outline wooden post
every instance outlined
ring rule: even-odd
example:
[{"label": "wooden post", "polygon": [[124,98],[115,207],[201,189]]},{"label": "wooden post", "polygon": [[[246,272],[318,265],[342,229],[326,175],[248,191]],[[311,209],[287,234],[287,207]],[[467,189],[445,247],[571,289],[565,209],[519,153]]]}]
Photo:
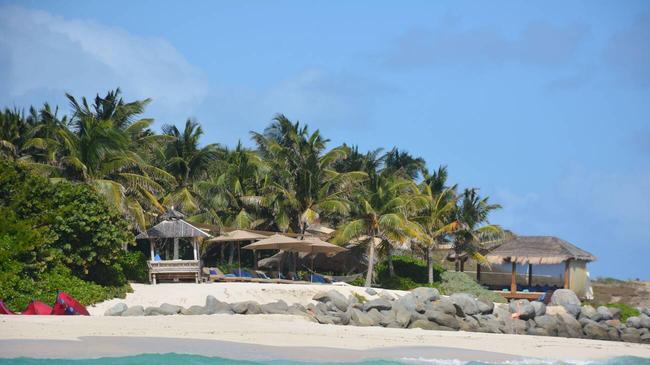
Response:
[{"label": "wooden post", "polygon": [[253,257],[254,269],[257,270],[258,268],[258,254],[256,250],[253,250]]},{"label": "wooden post", "polygon": [[193,239],[193,254],[194,260],[198,260],[198,249],[196,239]]},{"label": "wooden post", "polygon": [[567,289],[571,289],[569,288],[570,284],[570,268],[569,264],[570,260],[568,260],[565,262],[564,281],[564,288]]},{"label": "wooden post", "polygon": [[511,283],[511,291],[513,294],[517,292],[516,273],[516,263],[514,260],[512,263]]},{"label": "wooden post", "polygon": [[529,290],[532,285],[532,275],[533,277],[532,265],[533,264],[529,263],[528,268],[528,282]]},{"label": "wooden post", "polygon": [[150,249],[151,261],[154,261],[155,259],[155,254],[154,243],[153,239],[149,239],[150,245]]},{"label": "wooden post", "polygon": [[476,268],[476,278],[477,282],[480,282],[481,278],[481,267],[480,263],[477,263]]},{"label": "wooden post", "polygon": [[176,237],[174,237],[174,260],[178,260],[178,238]]}]

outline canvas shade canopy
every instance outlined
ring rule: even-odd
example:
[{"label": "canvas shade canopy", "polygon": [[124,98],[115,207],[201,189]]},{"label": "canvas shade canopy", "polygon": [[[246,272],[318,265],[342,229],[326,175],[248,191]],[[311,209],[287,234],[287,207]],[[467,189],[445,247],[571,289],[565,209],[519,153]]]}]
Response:
[{"label": "canvas shade canopy", "polygon": [[343,252],[348,250],[343,247],[324,241],[317,237],[313,236],[304,236],[303,241],[309,243],[305,249],[307,251],[302,251],[300,252],[317,253],[326,253],[326,254]]},{"label": "canvas shade canopy", "polygon": [[275,234],[258,241],[252,244],[246,246],[244,249],[253,250],[280,250],[298,252],[307,252],[302,250],[307,250],[307,243],[301,240],[275,233]]},{"label": "canvas shade canopy", "polygon": [[241,246],[240,242],[245,241],[254,241],[266,238],[267,236],[260,234],[255,233],[244,230],[233,230],[235,231],[225,232],[222,235],[208,240],[208,242],[215,242],[219,243],[232,242],[238,242],[238,266],[239,272],[241,275]]}]

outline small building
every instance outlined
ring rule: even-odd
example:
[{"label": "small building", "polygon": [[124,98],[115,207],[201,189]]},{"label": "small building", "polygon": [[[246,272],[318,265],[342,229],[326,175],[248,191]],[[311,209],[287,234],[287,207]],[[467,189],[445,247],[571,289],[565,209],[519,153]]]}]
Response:
[{"label": "small building", "polygon": [[[597,260],[595,256],[562,239],[549,236],[516,236],[507,240],[489,251],[485,256],[491,267],[491,273],[505,273],[507,267],[510,275],[493,275],[489,278],[486,274],[480,275],[480,265],[477,274],[477,278],[482,284],[487,279],[489,286],[509,286],[509,292],[503,292],[504,296],[513,298],[526,297],[525,293],[530,292],[532,296],[536,288],[550,286],[567,288],[573,290],[581,298],[587,297],[590,290],[588,276],[587,263]],[[522,275],[524,279],[522,284]]]},{"label": "small building", "polygon": [[135,239],[147,239],[150,244],[150,259],[147,263],[149,270],[149,279],[152,284],[156,284],[158,280],[169,279],[176,281],[183,279],[191,279],[198,283],[200,278],[199,241],[212,236],[184,220],[184,215],[172,208],[161,216],[162,221],[153,227],[138,235]]}]

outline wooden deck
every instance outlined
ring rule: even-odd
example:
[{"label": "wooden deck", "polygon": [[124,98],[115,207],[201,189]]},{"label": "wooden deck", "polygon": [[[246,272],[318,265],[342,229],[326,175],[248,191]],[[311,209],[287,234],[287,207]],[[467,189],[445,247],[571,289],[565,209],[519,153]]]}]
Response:
[{"label": "wooden deck", "polygon": [[155,285],[158,280],[167,279],[177,280],[184,279],[190,279],[198,283],[200,278],[200,264],[198,260],[166,260],[162,261],[149,261],[147,262],[149,269],[149,279],[151,283]]}]

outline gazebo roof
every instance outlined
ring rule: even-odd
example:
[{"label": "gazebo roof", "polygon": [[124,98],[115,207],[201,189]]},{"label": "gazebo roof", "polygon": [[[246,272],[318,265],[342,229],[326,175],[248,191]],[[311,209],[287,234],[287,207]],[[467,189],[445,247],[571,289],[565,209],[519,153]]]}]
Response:
[{"label": "gazebo roof", "polygon": [[509,262],[514,262],[522,264],[556,264],[571,260],[595,261],[596,257],[590,253],[581,249],[566,241],[553,236],[517,236],[508,240],[489,252],[486,256],[487,261],[491,263],[498,264]]},{"label": "gazebo roof", "polygon": [[202,237],[204,238],[211,237],[211,235],[183,220],[184,216],[183,214],[172,209],[162,215],[161,218],[166,219],[144,232],[143,232],[136,236],[136,239],[165,238],[185,238]]}]

